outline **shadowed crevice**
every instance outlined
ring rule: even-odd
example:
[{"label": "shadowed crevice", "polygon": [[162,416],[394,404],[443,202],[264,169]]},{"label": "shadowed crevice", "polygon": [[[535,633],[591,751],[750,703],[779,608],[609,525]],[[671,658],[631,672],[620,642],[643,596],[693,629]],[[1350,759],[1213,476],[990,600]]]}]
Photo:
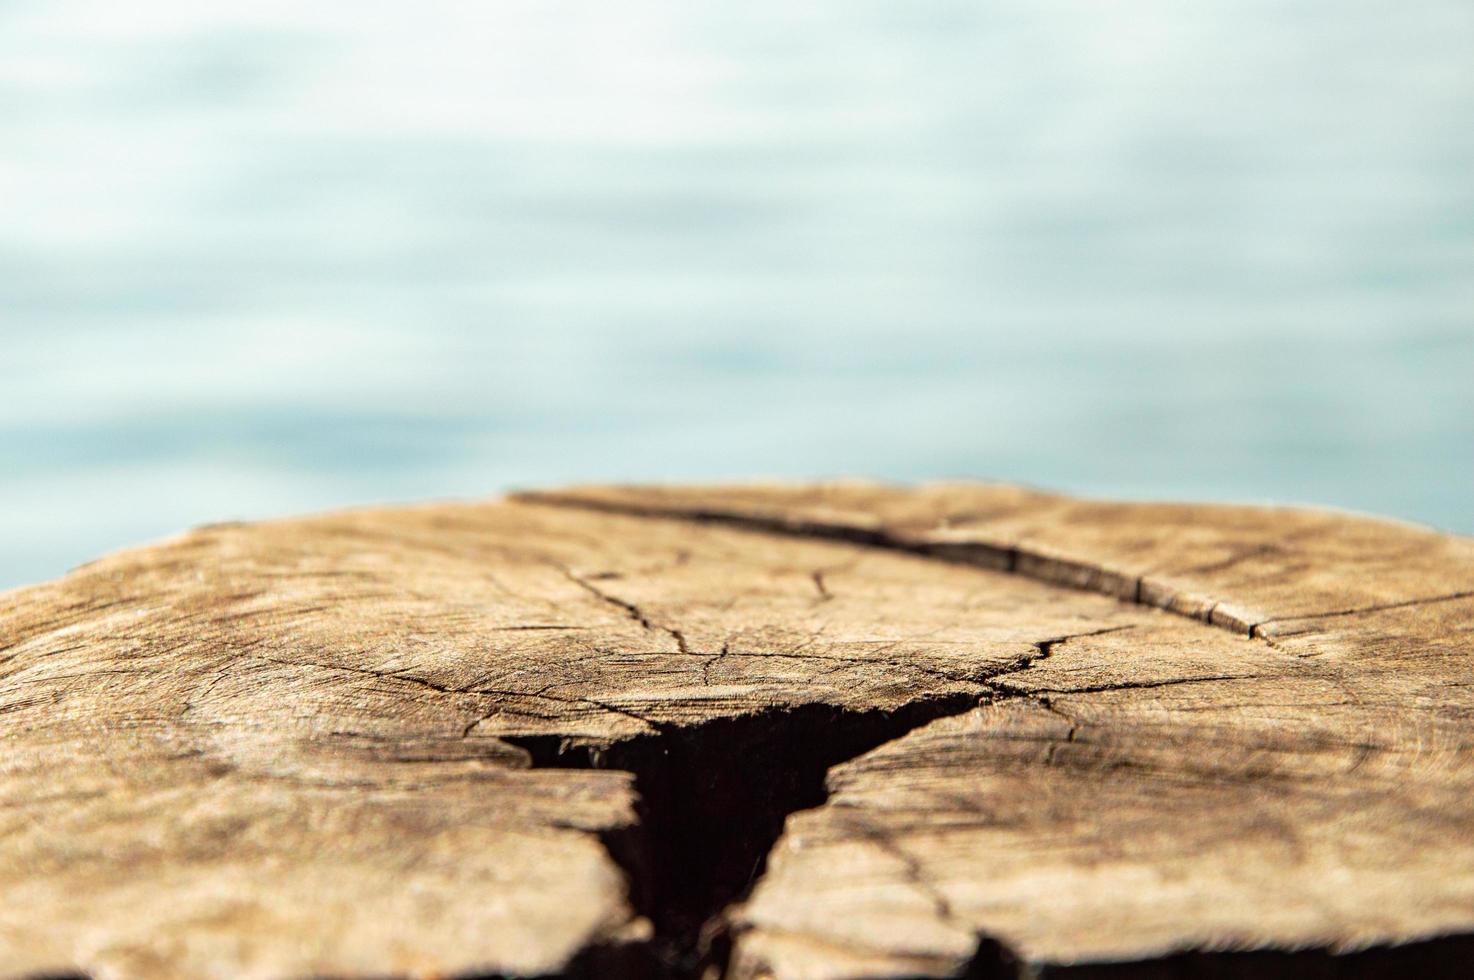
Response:
[{"label": "shadowed crevice", "polygon": [[1376,946],[1360,950],[1340,952],[1322,948],[1296,950],[1186,951],[1149,960],[1064,965],[1023,963],[1010,949],[990,938],[982,938],[977,953],[962,976],[971,980],[1252,980],[1401,980],[1414,977],[1452,980],[1469,976],[1474,959],[1474,934],[1456,934],[1394,945]]},{"label": "shadowed crevice", "polygon": [[534,767],[621,770],[633,773],[640,801],[638,826],[605,839],[611,855],[627,872],[633,906],[654,925],[655,937],[643,946],[644,962],[623,964],[625,975],[676,978],[698,977],[704,968],[724,966],[728,945],[723,910],[746,895],[760,875],[789,814],[822,805],[827,800],[826,775],[833,766],[863,754],[936,719],[965,712],[980,703],[976,694],[963,693],[918,700],[893,711],[852,711],[825,705],[778,707],[689,726],[663,725],[656,733],[636,736],[609,746],[572,746],[557,736],[500,736],[530,753]]}]

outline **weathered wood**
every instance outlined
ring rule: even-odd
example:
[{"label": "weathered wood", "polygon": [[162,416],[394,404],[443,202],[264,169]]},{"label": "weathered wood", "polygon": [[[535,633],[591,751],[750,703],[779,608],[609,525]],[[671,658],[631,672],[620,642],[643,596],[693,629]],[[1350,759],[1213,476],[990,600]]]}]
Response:
[{"label": "weathered wood", "polygon": [[0,974],[15,976],[86,972],[100,976],[685,975],[816,978],[986,975],[1072,970],[1464,974],[1474,932],[1474,541],[1363,517],[1278,509],[1089,503],[1005,486],[586,489],[475,504],[358,511],[292,521],[213,527],[91,564],[58,581],[0,596]]}]

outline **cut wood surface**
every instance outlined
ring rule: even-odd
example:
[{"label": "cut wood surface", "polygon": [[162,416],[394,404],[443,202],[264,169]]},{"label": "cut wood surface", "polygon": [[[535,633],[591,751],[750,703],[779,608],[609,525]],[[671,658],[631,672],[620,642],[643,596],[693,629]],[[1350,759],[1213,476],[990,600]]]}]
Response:
[{"label": "cut wood surface", "polygon": [[575,976],[777,978],[1272,975],[1470,976],[1474,957],[1474,541],[1360,516],[1288,509],[1088,502],[1010,487],[955,483],[912,489],[845,483],[715,488],[596,488],[208,528],[89,564],[60,580],[0,595],[0,975],[23,977]]}]

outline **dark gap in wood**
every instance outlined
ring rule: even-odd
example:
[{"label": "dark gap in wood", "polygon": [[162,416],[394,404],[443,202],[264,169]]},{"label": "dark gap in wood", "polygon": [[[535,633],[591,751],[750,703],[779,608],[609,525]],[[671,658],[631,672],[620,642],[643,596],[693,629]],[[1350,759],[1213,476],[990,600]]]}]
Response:
[{"label": "dark gap in wood", "polygon": [[1466,978],[1474,967],[1474,934],[1455,934],[1401,944],[1377,946],[1355,951],[1338,952],[1327,949],[1185,952],[1145,961],[1046,967],[1033,974],[1041,980],[1243,980],[1404,980],[1408,978]]},{"label": "dark gap in wood", "polygon": [[670,726],[605,747],[574,746],[557,736],[502,737],[530,752],[534,767],[611,769],[633,772],[640,799],[640,820],[635,830],[606,838],[611,855],[627,871],[634,907],[654,925],[655,937],[643,946],[644,963],[624,963],[625,975],[677,980],[700,977],[711,967],[722,973],[730,946],[722,911],[747,895],[760,876],[789,814],[822,805],[827,799],[826,775],[833,766],[863,754],[936,719],[966,712],[979,704],[977,695],[965,693],[918,700],[895,710],[852,711],[826,705],[778,707],[689,726]]}]

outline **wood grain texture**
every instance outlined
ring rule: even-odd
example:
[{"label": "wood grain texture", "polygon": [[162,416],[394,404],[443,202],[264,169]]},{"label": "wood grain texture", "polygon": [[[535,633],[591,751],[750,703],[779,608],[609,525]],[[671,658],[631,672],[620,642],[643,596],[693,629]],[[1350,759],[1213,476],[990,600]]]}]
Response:
[{"label": "wood grain texture", "polygon": [[834,485],[707,488],[588,488],[472,504],[367,510],[265,524],[216,526],[88,565],[57,581],[0,596],[0,975],[121,977],[585,975],[825,978],[1087,973],[1248,975],[1401,971],[1463,976],[1474,931],[1474,541],[1365,517],[1279,509],[1085,502],[1011,487]]}]

